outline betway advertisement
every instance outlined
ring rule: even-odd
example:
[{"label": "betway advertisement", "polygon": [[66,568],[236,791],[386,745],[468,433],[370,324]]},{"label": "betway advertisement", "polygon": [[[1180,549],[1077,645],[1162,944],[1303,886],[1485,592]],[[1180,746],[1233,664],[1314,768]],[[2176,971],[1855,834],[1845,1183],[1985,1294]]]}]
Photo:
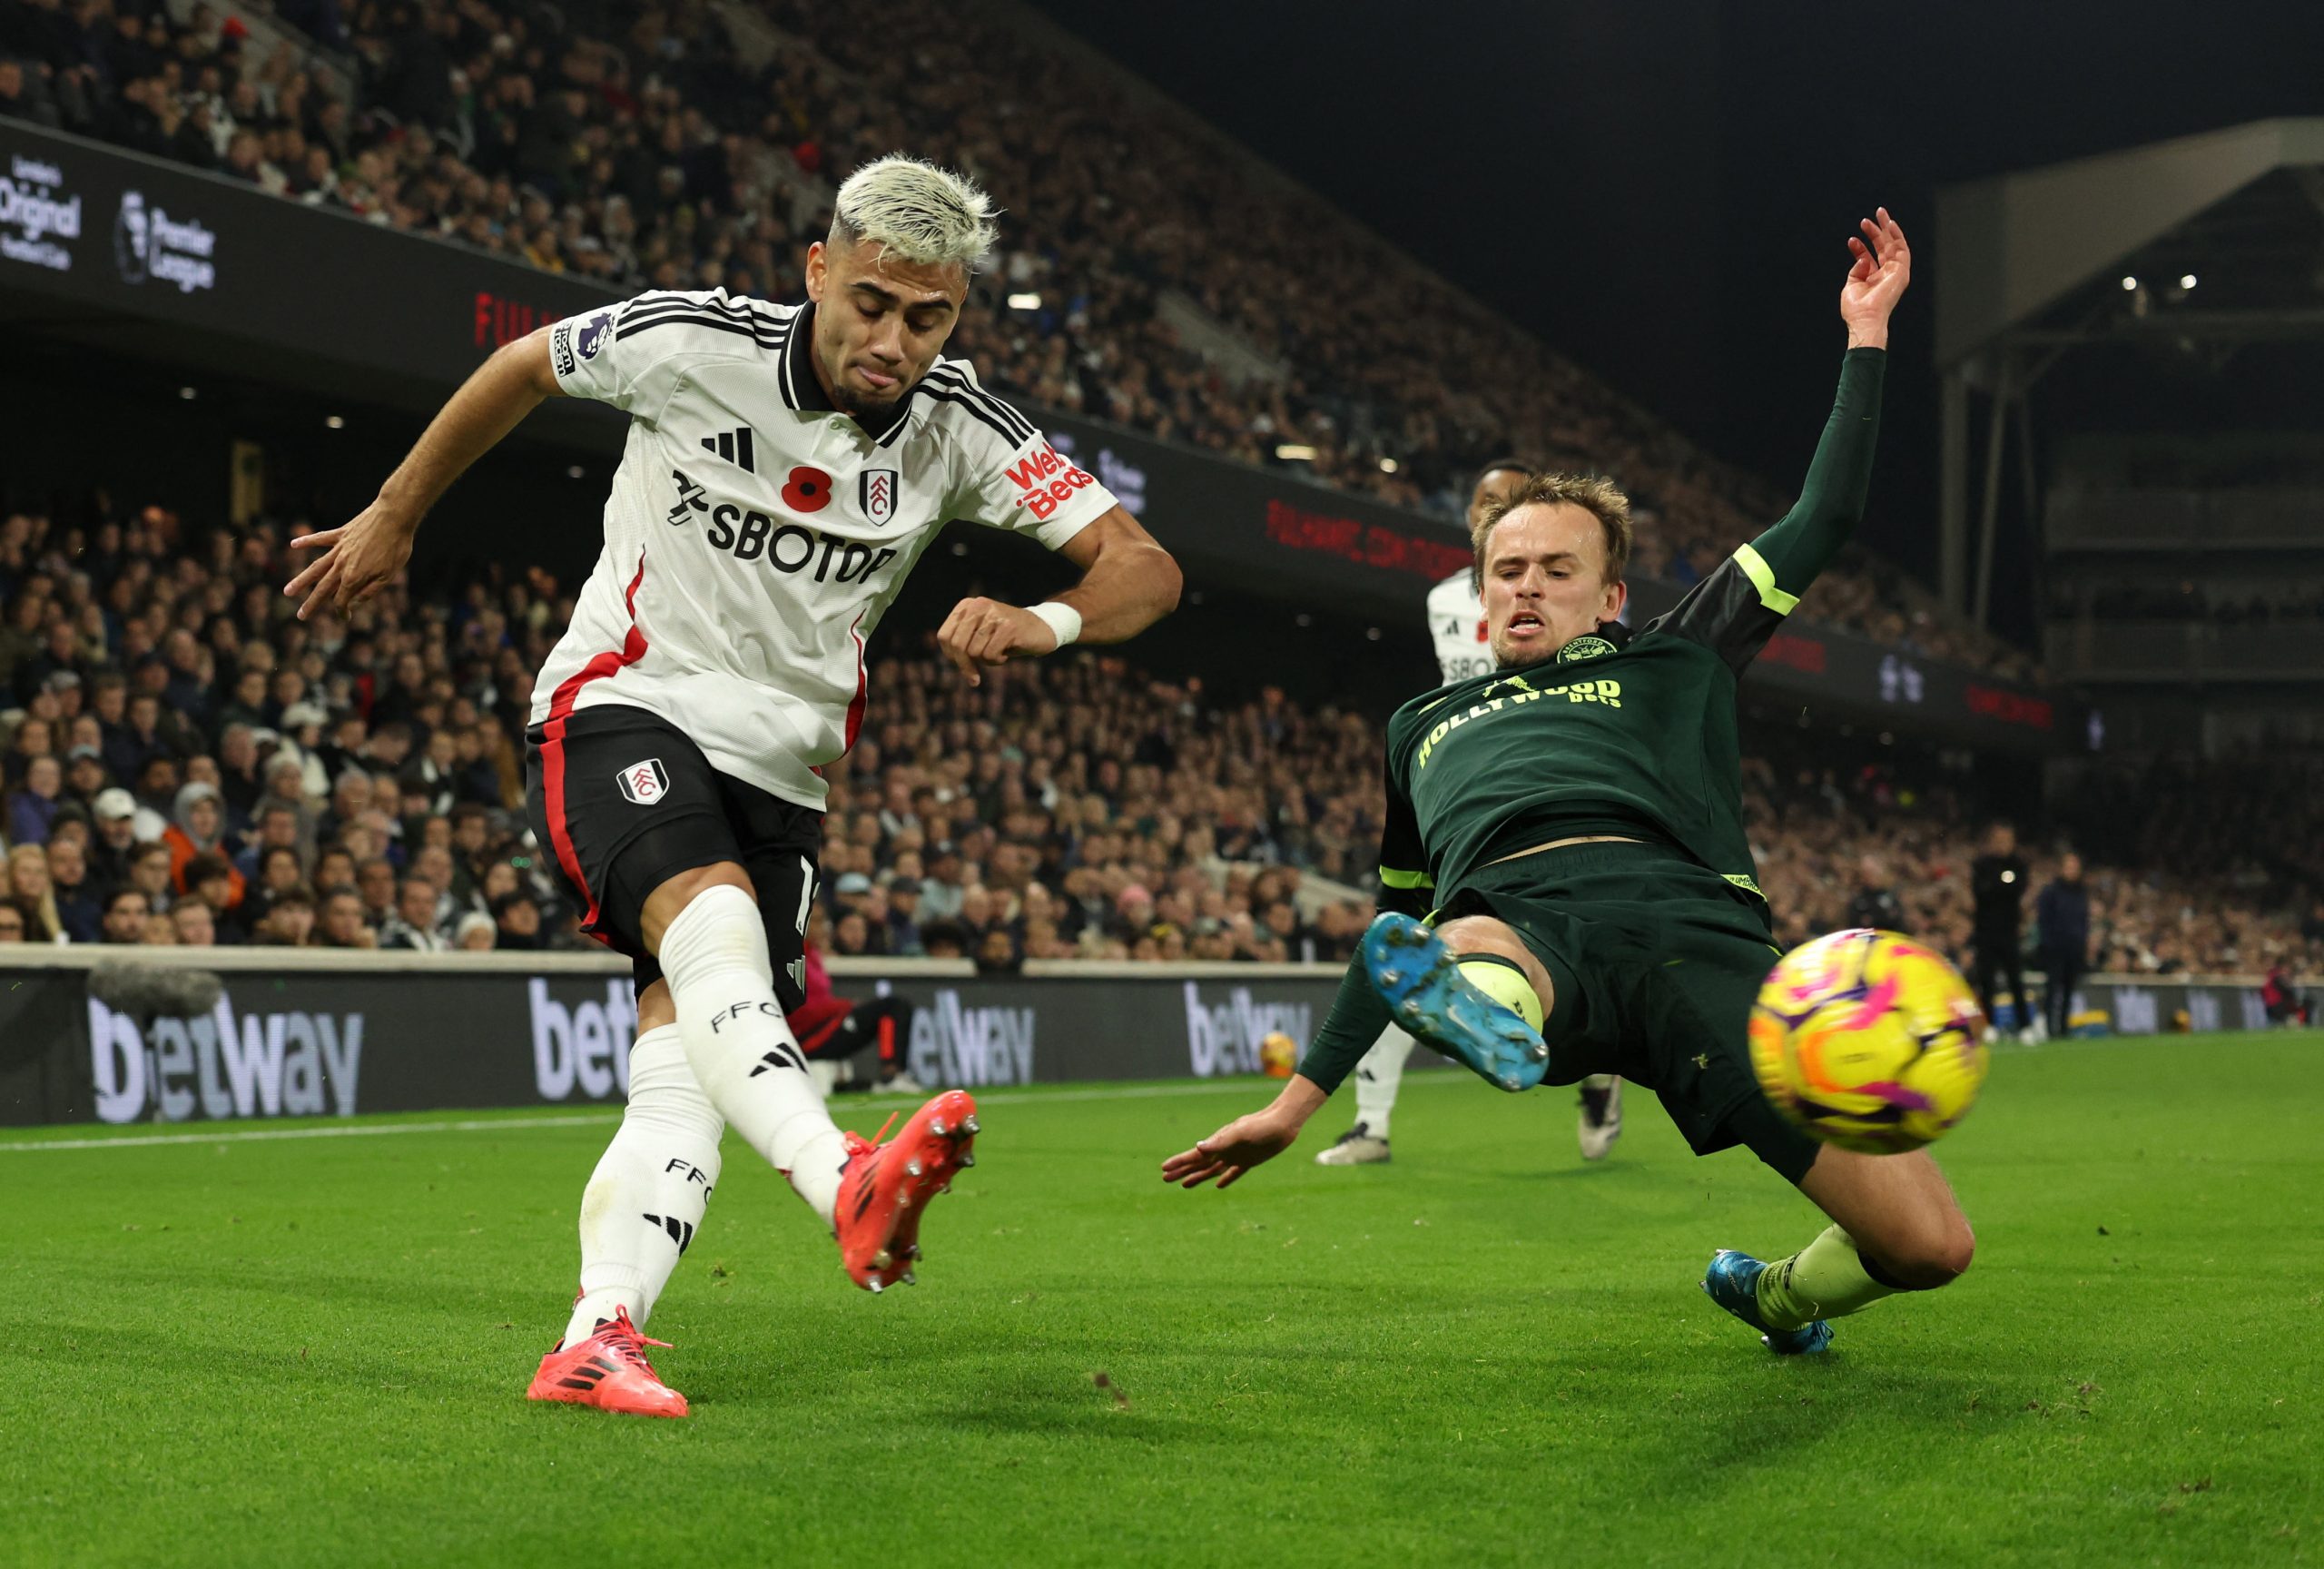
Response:
[{"label": "betway advertisement", "polygon": [[[420,986],[406,975],[350,967],[347,972],[225,972],[216,1005],[195,1017],[137,1016],[90,996],[84,971],[57,968],[0,973],[0,1124],[194,1122],[420,1110],[620,1102],[637,1019],[626,973],[430,972]],[[840,976],[836,990],[858,1000],[892,994],[912,1004],[900,1046],[912,1076],[931,1086],[990,1089],[1038,1083],[1256,1074],[1264,1041],[1280,1031],[1302,1046],[1332,1002],[1337,974],[1314,974],[1197,980],[1164,973],[1133,979]]]},{"label": "betway advertisement", "polygon": [[[432,971],[416,986],[411,974],[353,966],[343,972],[228,972],[214,1007],[194,1017],[133,1016],[90,996],[84,970],[57,967],[0,970],[0,1125],[191,1123],[396,1112],[620,1103],[637,1021],[625,973]],[[899,996],[913,1005],[901,1046],[911,1075],[930,1086],[987,1090],[1040,1083],[1217,1078],[1259,1073],[1263,1042],[1280,1032],[1303,1050],[1331,1007],[1337,972],[1175,974],[1079,978],[886,977],[858,961],[834,983],[843,996]],[[2265,1028],[2255,983],[2165,982],[2098,976],[2077,989],[2075,1008],[2105,1013],[2114,1032],[2131,1035]],[[1414,1066],[1443,1063],[1416,1047]]]}]

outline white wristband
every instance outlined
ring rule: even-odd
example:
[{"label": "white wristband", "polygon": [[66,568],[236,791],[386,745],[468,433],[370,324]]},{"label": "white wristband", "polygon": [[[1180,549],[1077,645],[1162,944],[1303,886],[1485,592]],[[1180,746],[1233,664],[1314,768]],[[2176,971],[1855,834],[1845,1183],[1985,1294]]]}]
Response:
[{"label": "white wristband", "polygon": [[1076,642],[1080,636],[1083,623],[1081,615],[1070,606],[1056,601],[1046,601],[1029,607],[1031,613],[1050,627],[1057,638],[1057,646],[1060,649]]}]

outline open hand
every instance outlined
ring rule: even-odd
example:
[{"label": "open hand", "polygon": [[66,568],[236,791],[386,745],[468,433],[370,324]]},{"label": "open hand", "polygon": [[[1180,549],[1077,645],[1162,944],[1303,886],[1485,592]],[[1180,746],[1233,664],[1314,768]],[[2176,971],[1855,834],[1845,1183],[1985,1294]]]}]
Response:
[{"label": "open hand", "polygon": [[1250,1169],[1279,1154],[1297,1139],[1298,1126],[1281,1116],[1272,1107],[1237,1119],[1188,1150],[1167,1159],[1163,1165],[1163,1180],[1191,1189],[1216,1179],[1220,1189],[1230,1186]]},{"label": "open hand", "polygon": [[290,549],[322,551],[284,587],[286,597],[304,597],[297,614],[304,621],[318,608],[348,608],[374,596],[399,574],[410,558],[416,523],[375,503],[340,528],[319,531],[290,542]]},{"label": "open hand", "polygon": [[970,686],[980,686],[982,669],[1000,666],[1013,658],[1035,656],[1053,652],[1059,645],[1056,630],[1030,610],[976,596],[959,602],[940,629],[937,639],[940,651],[966,676]]},{"label": "open hand", "polygon": [[1911,253],[1902,229],[1884,207],[1876,209],[1876,220],[1861,220],[1862,237],[1850,237],[1848,244],[1855,260],[1844,285],[1840,301],[1840,314],[1849,329],[1849,347],[1886,347],[1889,319],[1910,281]]}]

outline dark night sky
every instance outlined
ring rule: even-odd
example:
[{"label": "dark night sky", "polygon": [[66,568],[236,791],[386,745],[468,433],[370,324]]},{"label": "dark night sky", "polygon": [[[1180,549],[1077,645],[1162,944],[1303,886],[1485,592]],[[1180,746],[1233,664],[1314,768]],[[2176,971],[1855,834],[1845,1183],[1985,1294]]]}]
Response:
[{"label": "dark night sky", "polygon": [[1199,0],[1137,7],[1035,0],[1039,9],[1722,454],[1789,483],[1804,465],[1828,398],[1841,339],[1834,307],[1855,215],[1885,202],[1914,234],[1922,268],[1900,321],[1883,462],[1866,540],[1926,573],[1935,558],[1935,382],[1931,362],[1935,189],[1946,183],[2276,115],[2324,114],[2324,4],[1947,0],[1917,5],[1639,0],[1623,5],[1443,0],[1428,5]]}]

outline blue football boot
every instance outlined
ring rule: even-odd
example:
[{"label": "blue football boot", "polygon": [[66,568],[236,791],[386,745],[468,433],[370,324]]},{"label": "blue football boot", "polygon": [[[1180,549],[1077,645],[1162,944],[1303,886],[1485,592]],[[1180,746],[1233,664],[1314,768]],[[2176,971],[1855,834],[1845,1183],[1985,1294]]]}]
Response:
[{"label": "blue football boot", "polygon": [[1462,973],[1460,962],[1428,926],[1408,916],[1386,913],[1374,921],[1361,942],[1366,974],[1397,1024],[1441,1052],[1458,1061],[1502,1090],[1516,1092],[1539,1086],[1547,1071],[1550,1052],[1540,1033],[1518,1012],[1488,994]]},{"label": "blue football boot", "polygon": [[1819,1318],[1797,1329],[1772,1330],[1759,1314],[1757,1298],[1758,1282],[1768,1265],[1738,1250],[1722,1249],[1716,1251],[1701,1282],[1701,1288],[1718,1306],[1760,1334],[1763,1344],[1773,1353],[1788,1356],[1818,1353],[1826,1349],[1833,1336],[1828,1323]]}]

